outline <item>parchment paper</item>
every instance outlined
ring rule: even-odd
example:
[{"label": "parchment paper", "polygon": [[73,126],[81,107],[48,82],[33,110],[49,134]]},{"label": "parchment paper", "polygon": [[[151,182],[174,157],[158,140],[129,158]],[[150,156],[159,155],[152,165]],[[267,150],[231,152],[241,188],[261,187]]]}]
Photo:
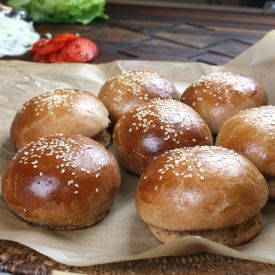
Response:
[{"label": "parchment paper", "polygon": [[[37,227],[24,222],[9,210],[4,202],[0,192],[0,239],[11,240],[24,244],[57,261],[65,264],[81,266],[118,261],[160,256],[184,255],[202,252],[207,252],[253,260],[275,263],[275,204],[269,203],[263,210],[264,218],[262,230],[258,236],[250,242],[237,248],[231,249],[205,239],[197,237],[185,237],[176,241],[163,245],[153,237],[148,228],[140,219],[135,211],[134,196],[138,177],[126,172],[121,168],[122,181],[121,187],[111,208],[106,217],[99,223],[92,227],[65,232]],[[147,69],[158,72],[171,80],[176,86],[180,94],[192,82],[204,75],[219,71],[231,71],[244,74],[255,78],[263,85],[268,94],[270,104],[275,104],[275,96],[274,92],[275,82],[275,32],[271,31],[264,38],[249,49],[224,66],[220,67],[196,63],[178,63],[139,61],[119,61],[100,65],[82,64],[42,64],[19,61],[0,61],[0,176],[2,177],[5,168],[15,153],[9,139],[9,131],[11,122],[16,112],[21,105],[34,96],[59,87],[68,87],[81,89],[89,91],[97,95],[101,86],[110,77],[124,71],[136,69]],[[114,153],[111,145],[110,150]]]}]

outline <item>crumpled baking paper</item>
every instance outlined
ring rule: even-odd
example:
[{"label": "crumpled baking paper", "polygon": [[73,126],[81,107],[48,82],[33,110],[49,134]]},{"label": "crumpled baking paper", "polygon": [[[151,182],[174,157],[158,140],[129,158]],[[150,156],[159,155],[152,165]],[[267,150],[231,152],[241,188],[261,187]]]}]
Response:
[{"label": "crumpled baking paper", "polygon": [[[26,223],[10,211],[4,202],[0,192],[0,239],[15,241],[30,247],[47,256],[61,263],[71,265],[82,266],[128,260],[162,256],[183,255],[206,252],[252,260],[262,261],[275,264],[275,204],[269,203],[263,208],[263,225],[260,234],[254,239],[248,243],[232,249],[202,238],[189,236],[166,244],[162,244],[154,238],[147,226],[138,216],[135,209],[134,198],[138,177],[127,172],[121,168],[122,180],[121,187],[111,208],[104,219],[96,225],[86,228],[68,231],[51,230]],[[260,41],[224,66],[212,66],[205,64],[191,62],[187,63],[138,61],[118,61],[99,65],[85,64],[42,64],[20,61],[0,61],[0,174],[1,178],[7,165],[15,153],[9,138],[9,130],[13,117],[22,104],[34,96],[59,87],[67,87],[85,90],[97,95],[104,82],[111,77],[121,72],[136,69],[145,69],[157,72],[174,82],[180,95],[188,85],[202,76],[213,72],[228,71],[245,74],[258,80],[264,86],[269,98],[269,104],[275,104],[275,95],[274,91],[275,83],[275,32],[271,31]],[[109,150],[114,153],[112,145]]]}]

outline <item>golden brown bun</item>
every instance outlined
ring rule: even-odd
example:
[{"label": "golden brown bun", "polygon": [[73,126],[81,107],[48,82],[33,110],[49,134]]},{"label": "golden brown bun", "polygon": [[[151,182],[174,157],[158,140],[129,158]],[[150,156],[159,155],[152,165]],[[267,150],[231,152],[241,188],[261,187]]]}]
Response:
[{"label": "golden brown bun", "polygon": [[261,212],[259,212],[251,218],[242,222],[241,224],[231,226],[219,229],[214,230],[210,229],[211,230],[186,231],[171,231],[160,228],[152,225],[148,225],[151,232],[157,239],[163,243],[166,243],[184,236],[197,236],[202,237],[229,247],[234,247],[240,245],[249,241],[258,235],[261,229],[262,223],[262,216]]},{"label": "golden brown bun", "polygon": [[275,177],[271,177],[265,176],[266,181],[267,181],[269,193],[269,200],[275,200]]},{"label": "golden brown bun", "polygon": [[98,96],[108,109],[110,120],[114,126],[120,117],[133,107],[138,106],[145,102],[161,99],[173,99],[178,100],[178,93],[173,83],[158,73],[144,70],[136,70],[132,71],[126,72],[117,75],[106,81],[106,82],[101,89]]},{"label": "golden brown bun", "polygon": [[170,231],[187,231],[216,230],[240,224],[256,215],[267,202],[268,194],[267,184],[264,178],[254,164],[244,157],[231,150],[225,148],[212,146],[196,146],[198,147],[182,148],[172,150],[158,157],[147,166],[141,176],[136,191],[136,208],[139,215],[145,223]]},{"label": "golden brown bun", "polygon": [[2,179],[2,194],[4,200],[13,212],[26,221],[37,225],[55,229],[67,230],[89,226],[93,225],[102,219],[111,205],[120,185],[120,174],[118,165],[114,157],[107,149],[97,142],[89,138],[80,136],[68,135],[52,135],[29,144],[18,152],[8,166]]},{"label": "golden brown bun", "polygon": [[117,158],[125,169],[133,173],[140,175],[148,164],[157,156],[168,150],[186,146],[207,145],[212,145],[213,141],[211,133],[207,125],[197,113],[190,107],[179,101],[168,99],[145,103],[132,109],[122,117],[119,120],[115,126],[113,133],[113,142]]},{"label": "golden brown bun", "polygon": [[252,161],[264,175],[275,176],[275,106],[261,106],[263,107],[254,108],[241,111],[226,122],[225,123],[218,134],[216,141],[216,145],[232,149],[246,157]]},{"label": "golden brown bun", "polygon": [[12,143],[17,150],[21,149],[29,143],[43,137],[54,134],[69,134],[86,136],[91,138],[107,128],[109,124],[108,111],[102,102],[95,96],[89,92],[72,89],[60,89],[62,88],[42,94],[33,98],[24,104],[18,111],[13,120],[10,131],[10,135]]},{"label": "golden brown bun", "polygon": [[180,100],[193,108],[199,113],[206,122],[211,130],[212,134],[217,134],[224,122],[241,110],[260,106],[267,105],[268,101],[266,93],[262,86],[254,79],[242,75],[229,72],[222,72],[218,73],[213,73],[210,75],[201,77],[198,81],[189,86],[182,95]]}]

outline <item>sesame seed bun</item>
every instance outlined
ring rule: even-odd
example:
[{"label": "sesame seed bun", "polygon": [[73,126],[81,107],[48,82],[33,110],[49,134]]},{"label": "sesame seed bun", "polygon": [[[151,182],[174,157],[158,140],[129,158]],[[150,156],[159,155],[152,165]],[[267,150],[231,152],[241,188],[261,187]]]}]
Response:
[{"label": "sesame seed bun", "polygon": [[[142,220],[147,224],[158,239],[164,242],[168,235],[181,236],[193,234],[200,237],[200,231],[208,231],[202,236],[217,241],[216,230],[225,230],[229,227],[238,234],[229,235],[227,241],[223,241],[225,233],[219,242],[225,245],[239,244],[247,240],[244,234],[254,237],[259,231],[259,223],[261,219],[258,214],[267,201],[268,190],[266,181],[254,164],[244,157],[231,150],[225,148],[212,146],[198,146],[194,147],[174,149],[169,151],[153,160],[145,169],[140,178],[136,192],[136,209]],[[247,225],[254,220],[248,228],[251,233],[245,233],[246,230],[238,230],[231,227],[234,226],[244,228],[244,221]]]},{"label": "sesame seed bun", "polygon": [[275,106],[263,106],[261,107],[253,108],[241,111],[237,114],[225,122],[217,136],[216,145],[232,149],[241,154],[253,162],[264,175],[271,176],[275,176]]},{"label": "sesame seed bun", "polygon": [[260,84],[256,80],[246,76],[229,72],[221,72],[215,73],[202,77],[187,88],[182,95],[180,100],[191,107],[199,113],[206,122],[211,130],[212,134],[217,134],[224,122],[241,110],[261,106],[267,105],[268,101],[266,92]]},{"label": "sesame seed bun", "polygon": [[133,107],[138,106],[145,102],[161,99],[174,99],[178,100],[179,98],[176,88],[171,81],[157,73],[145,70],[133,70],[135,71],[124,72],[115,76],[105,82],[101,89],[98,96],[108,109],[110,119],[113,125],[117,122],[120,117]]},{"label": "sesame seed bun", "polygon": [[213,140],[210,130],[205,122],[192,108],[181,102],[171,99],[164,99],[158,101],[150,102],[142,104],[138,107],[133,108],[118,120],[114,128],[113,135],[113,142],[117,158],[125,169],[133,173],[140,175],[148,164],[157,156],[168,150],[186,146],[207,145],[213,145]]},{"label": "sesame seed bun", "polygon": [[66,230],[90,226],[98,222],[105,217],[106,213],[110,207],[118,190],[121,178],[118,165],[112,154],[103,146],[99,143],[87,137],[72,135],[53,135],[30,143],[25,147],[18,151],[14,158],[10,162],[2,178],[2,195],[5,202],[13,212],[26,221],[36,225],[42,226],[55,229]]},{"label": "sesame seed bun", "polygon": [[31,99],[20,108],[14,118],[11,125],[10,134],[11,142],[18,151],[29,143],[43,137],[54,134],[66,134],[81,135],[93,138],[96,136],[100,141],[100,134],[103,133],[107,136],[105,140],[107,146],[110,140],[110,133],[108,141],[108,135],[105,130],[109,125],[108,111],[102,102],[95,96],[92,93],[75,89],[62,89],[60,88],[37,96]]}]

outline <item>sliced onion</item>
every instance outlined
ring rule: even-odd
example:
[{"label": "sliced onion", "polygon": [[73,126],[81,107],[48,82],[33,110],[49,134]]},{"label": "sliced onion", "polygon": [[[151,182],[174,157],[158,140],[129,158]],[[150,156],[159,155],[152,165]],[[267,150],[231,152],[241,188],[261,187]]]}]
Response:
[{"label": "sliced onion", "polygon": [[21,19],[12,18],[6,17],[0,17],[0,58],[6,55],[11,56],[22,55],[27,51],[31,49],[33,44],[40,39],[40,34],[36,33],[33,27],[33,22],[27,22]]}]

